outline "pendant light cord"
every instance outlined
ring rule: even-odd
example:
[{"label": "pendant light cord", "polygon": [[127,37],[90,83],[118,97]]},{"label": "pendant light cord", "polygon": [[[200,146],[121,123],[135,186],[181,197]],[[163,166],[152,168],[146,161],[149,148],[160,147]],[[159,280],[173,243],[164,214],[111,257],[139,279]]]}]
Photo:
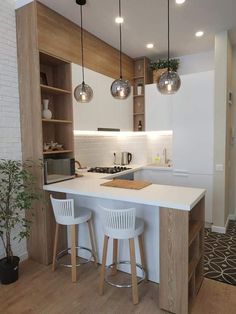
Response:
[{"label": "pendant light cord", "polygon": [[[124,78],[123,77],[122,68],[122,29],[121,25],[122,23],[119,24],[120,41],[120,79]],[[121,0],[119,0],[119,17],[121,17]]]},{"label": "pendant light cord", "polygon": [[168,72],[170,72],[170,1],[168,0]]},{"label": "pendant light cord", "polygon": [[82,5],[80,5],[80,9],[81,25],[81,55],[82,71],[82,82],[83,86],[85,84],[84,79],[84,53],[83,49],[84,51],[83,38],[83,20]]}]

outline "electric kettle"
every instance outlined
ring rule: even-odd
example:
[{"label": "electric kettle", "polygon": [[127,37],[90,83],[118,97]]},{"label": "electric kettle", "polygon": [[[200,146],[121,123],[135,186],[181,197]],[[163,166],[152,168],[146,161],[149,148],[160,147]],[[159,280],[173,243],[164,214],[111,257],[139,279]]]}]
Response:
[{"label": "electric kettle", "polygon": [[121,155],[121,165],[126,165],[130,164],[130,163],[132,160],[132,154],[129,152],[122,152]]}]

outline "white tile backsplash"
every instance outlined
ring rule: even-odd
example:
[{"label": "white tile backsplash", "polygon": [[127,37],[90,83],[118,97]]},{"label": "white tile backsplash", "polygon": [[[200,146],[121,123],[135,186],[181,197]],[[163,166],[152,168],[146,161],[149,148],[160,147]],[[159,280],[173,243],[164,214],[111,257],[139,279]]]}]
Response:
[{"label": "white tile backsplash", "polygon": [[161,135],[154,133],[156,134],[128,135],[124,135],[120,134],[116,136],[80,135],[75,136],[75,157],[84,166],[90,167],[95,166],[108,166],[113,164],[114,152],[119,156],[122,151],[130,152],[133,156],[132,164],[143,164],[152,163],[154,157],[159,154],[162,159],[164,147],[165,149],[166,147],[168,159],[172,159],[172,135]]},{"label": "white tile backsplash", "polygon": [[[15,8],[15,0],[5,0],[1,1],[0,20],[0,159],[14,159],[19,160],[22,158],[21,147],[20,120],[18,85],[17,58],[16,41]],[[20,242],[16,239],[12,239],[12,245],[13,253],[23,259],[27,256],[26,240],[25,239]],[[2,244],[0,240],[0,259],[4,256],[4,252]],[[14,230],[13,238],[18,234],[18,230]]]}]

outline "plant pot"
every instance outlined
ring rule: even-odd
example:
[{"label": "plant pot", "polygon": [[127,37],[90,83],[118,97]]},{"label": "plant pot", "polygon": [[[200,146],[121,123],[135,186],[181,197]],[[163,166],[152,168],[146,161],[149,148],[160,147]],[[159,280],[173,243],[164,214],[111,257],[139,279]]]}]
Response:
[{"label": "plant pot", "polygon": [[19,257],[15,256],[13,256],[13,262],[11,263],[7,263],[7,258],[4,258],[0,260],[0,280],[2,284],[9,284],[13,283],[18,280],[19,261],[20,261]]},{"label": "plant pot", "polygon": [[162,68],[164,69],[153,70],[153,83],[158,83],[160,78],[162,74],[166,72],[168,69],[169,68]]}]

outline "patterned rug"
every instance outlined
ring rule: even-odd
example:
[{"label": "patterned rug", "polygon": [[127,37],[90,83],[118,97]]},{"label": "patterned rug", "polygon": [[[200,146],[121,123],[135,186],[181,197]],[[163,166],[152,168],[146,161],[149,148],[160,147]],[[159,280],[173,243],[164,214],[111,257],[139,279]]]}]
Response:
[{"label": "patterned rug", "polygon": [[227,234],[221,234],[213,232],[209,229],[205,229],[205,243],[204,266],[204,276],[210,279],[212,279],[232,285],[236,285],[236,221],[230,221],[228,227]]}]

